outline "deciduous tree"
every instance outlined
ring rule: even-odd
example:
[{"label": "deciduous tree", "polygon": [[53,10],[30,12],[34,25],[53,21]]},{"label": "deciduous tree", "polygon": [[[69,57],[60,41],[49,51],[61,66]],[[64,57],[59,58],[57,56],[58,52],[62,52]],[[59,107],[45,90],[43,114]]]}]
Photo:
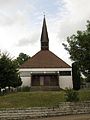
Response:
[{"label": "deciduous tree", "polygon": [[79,69],[87,78],[90,73],[90,21],[88,21],[87,24],[86,30],[84,31],[77,31],[77,34],[72,35],[72,36],[67,38],[67,40],[68,44],[63,44],[66,50],[69,52],[71,60],[72,60],[78,63],[79,67]]},{"label": "deciduous tree", "polygon": [[6,54],[1,54],[0,59],[0,88],[11,87],[16,87],[21,85],[22,84],[21,79],[19,75],[18,69],[16,63]]},{"label": "deciduous tree", "polygon": [[16,61],[20,64],[18,65],[21,65],[27,60],[31,57],[30,56],[26,54],[22,53],[20,53],[16,60],[18,60]]}]

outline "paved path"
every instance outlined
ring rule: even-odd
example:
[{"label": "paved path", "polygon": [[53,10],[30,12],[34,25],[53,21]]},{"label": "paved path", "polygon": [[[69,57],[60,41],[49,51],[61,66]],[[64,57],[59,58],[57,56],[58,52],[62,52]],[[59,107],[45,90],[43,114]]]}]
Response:
[{"label": "paved path", "polygon": [[83,114],[81,115],[70,115],[66,116],[54,117],[44,118],[32,119],[35,120],[90,120],[90,114]]}]

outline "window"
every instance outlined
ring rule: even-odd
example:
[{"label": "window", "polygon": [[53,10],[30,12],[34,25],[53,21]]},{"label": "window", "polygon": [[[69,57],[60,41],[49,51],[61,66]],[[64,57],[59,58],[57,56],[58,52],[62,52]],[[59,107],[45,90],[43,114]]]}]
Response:
[{"label": "window", "polygon": [[32,83],[31,81],[32,86],[40,86],[40,77],[36,75],[32,75]]},{"label": "window", "polygon": [[44,50],[48,49],[48,42],[42,42],[41,45],[42,50]]},{"label": "window", "polygon": [[59,72],[60,76],[71,76],[71,71],[61,71]]}]

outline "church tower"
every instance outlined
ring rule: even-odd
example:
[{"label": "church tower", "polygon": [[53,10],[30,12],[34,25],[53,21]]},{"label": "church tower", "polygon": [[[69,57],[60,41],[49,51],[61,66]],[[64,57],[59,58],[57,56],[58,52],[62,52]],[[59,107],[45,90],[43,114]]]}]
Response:
[{"label": "church tower", "polygon": [[47,27],[46,23],[45,16],[44,17],[42,29],[41,40],[41,50],[49,50],[49,40],[48,36]]}]

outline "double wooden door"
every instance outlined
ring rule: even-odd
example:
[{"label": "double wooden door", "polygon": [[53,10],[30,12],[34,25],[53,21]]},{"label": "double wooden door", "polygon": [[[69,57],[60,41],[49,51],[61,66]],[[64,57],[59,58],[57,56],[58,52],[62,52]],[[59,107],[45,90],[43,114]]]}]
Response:
[{"label": "double wooden door", "polygon": [[59,85],[58,76],[59,75],[32,75],[32,82],[31,80],[32,86],[58,86]]}]

